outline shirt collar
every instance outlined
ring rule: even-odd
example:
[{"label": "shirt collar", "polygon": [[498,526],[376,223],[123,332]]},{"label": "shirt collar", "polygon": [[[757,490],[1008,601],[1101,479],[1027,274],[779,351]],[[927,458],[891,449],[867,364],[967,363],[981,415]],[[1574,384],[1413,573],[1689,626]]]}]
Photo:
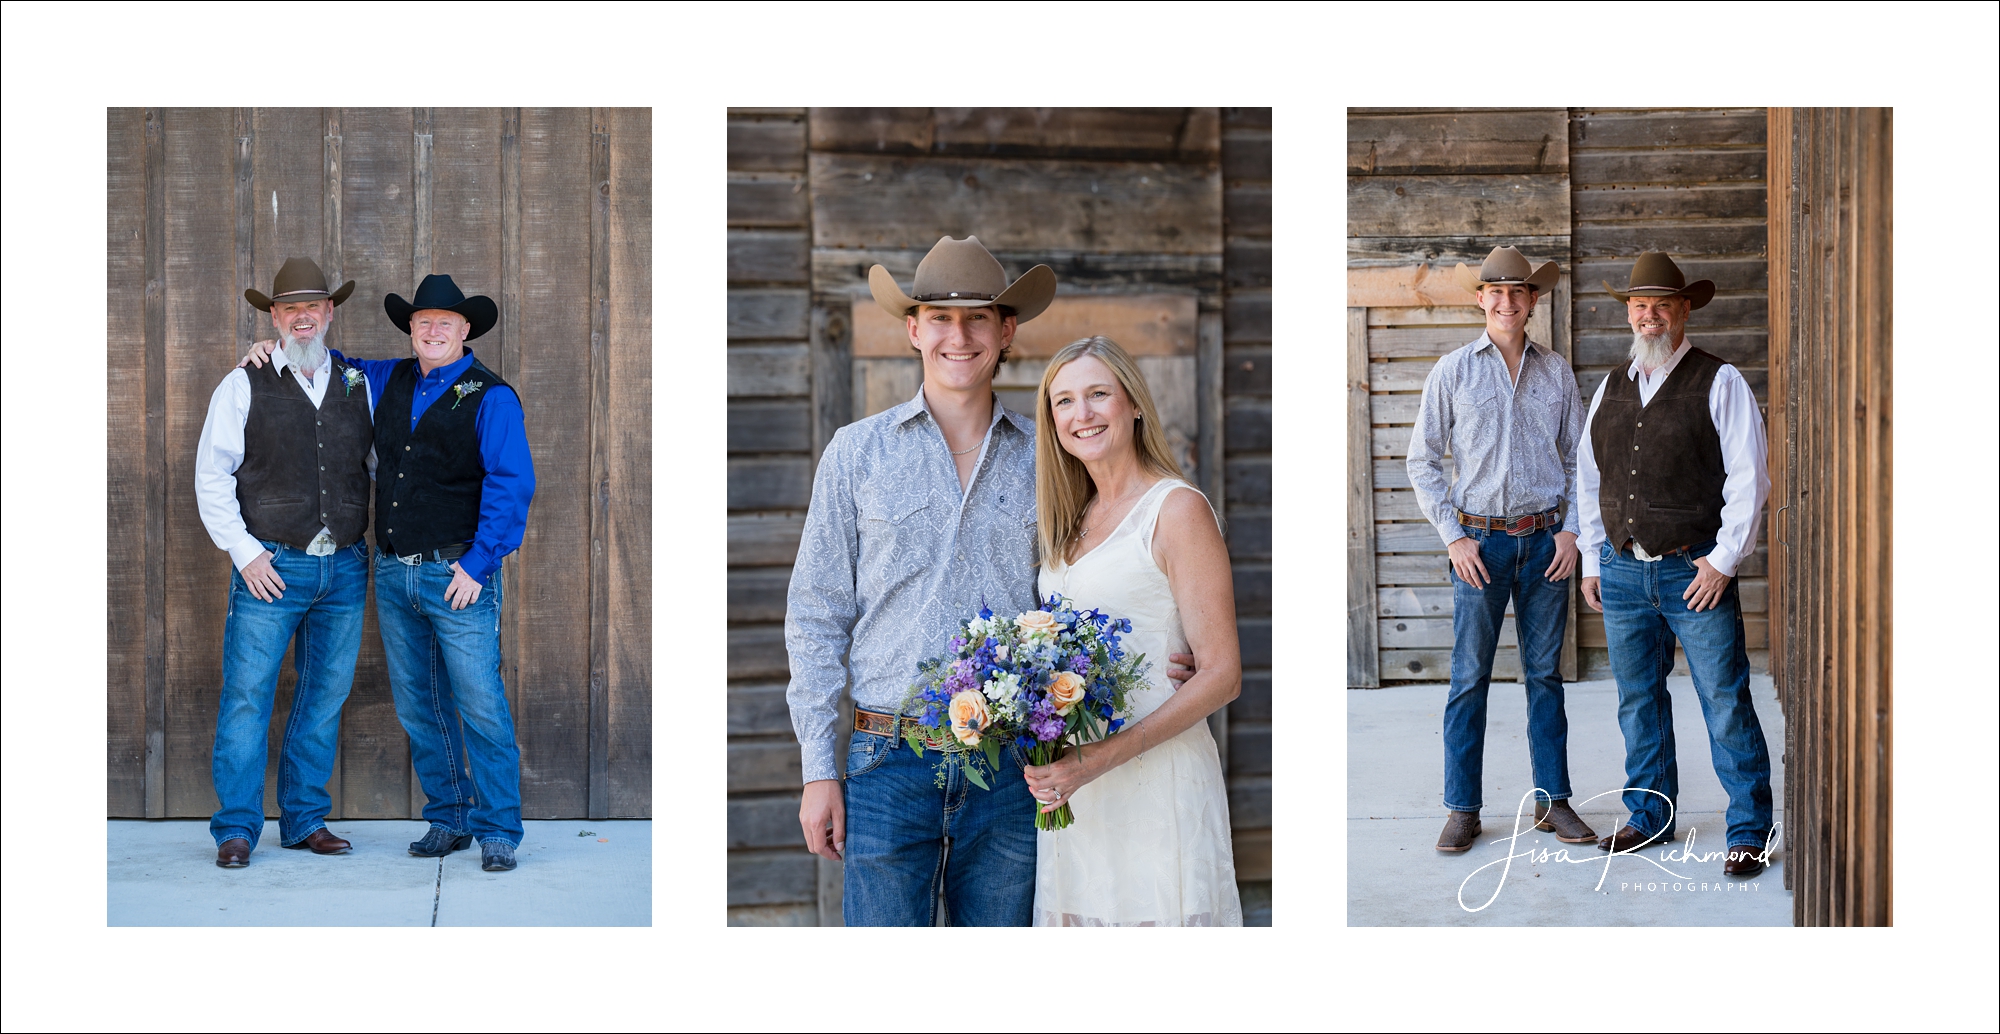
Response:
[{"label": "shirt collar", "polygon": [[463,374],[474,359],[473,351],[468,348],[460,360],[434,370],[428,375],[423,374],[419,362],[419,380],[432,380],[439,379],[454,380]]},{"label": "shirt collar", "polygon": [[[1475,352],[1490,347],[1498,347],[1483,330],[1479,337],[1473,343]],[[1532,349],[1543,354],[1551,354],[1552,346],[1543,343],[1537,342],[1530,338],[1528,342]]]},{"label": "shirt collar", "polygon": [[[916,394],[912,399],[889,410],[893,424],[899,426],[906,424],[918,416],[931,416],[927,401],[920,385]],[[993,415],[989,428],[1003,418],[1020,432],[1027,435],[1033,435],[1033,419],[1005,407],[996,393],[993,397]]]},{"label": "shirt collar", "polygon": [[[1684,337],[1681,343],[1670,356],[1667,362],[1655,372],[1652,376],[1662,378],[1671,373],[1691,347],[1691,342]],[[1629,380],[1637,381],[1639,377],[1639,362],[1635,359],[1629,362],[1627,371]]]}]

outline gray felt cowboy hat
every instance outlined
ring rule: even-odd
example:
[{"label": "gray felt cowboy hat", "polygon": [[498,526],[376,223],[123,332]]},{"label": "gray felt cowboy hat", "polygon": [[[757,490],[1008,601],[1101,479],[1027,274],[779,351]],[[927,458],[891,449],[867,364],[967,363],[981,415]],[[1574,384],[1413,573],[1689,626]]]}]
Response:
[{"label": "gray felt cowboy hat", "polygon": [[1018,323],[1025,323],[1045,311],[1056,291],[1056,276],[1048,265],[1036,265],[1010,285],[999,261],[973,235],[959,240],[943,236],[918,265],[911,293],[905,294],[885,267],[877,263],[869,272],[869,287],[878,305],[900,320],[921,305],[948,307],[1004,306],[1013,310]]},{"label": "gray felt cowboy hat", "polygon": [[1684,296],[1690,301],[1690,310],[1702,308],[1711,300],[1716,290],[1712,280],[1704,279],[1688,284],[1682,271],[1667,254],[1658,252],[1645,252],[1637,259],[1628,277],[1628,287],[1622,291],[1607,281],[1603,282],[1606,290],[1620,301],[1625,303],[1631,296],[1654,297]]},{"label": "gray felt cowboy hat", "polygon": [[1475,294],[1484,286],[1490,284],[1524,284],[1544,294],[1558,283],[1560,274],[1556,261],[1549,261],[1533,267],[1517,248],[1510,246],[1498,246],[1491,251],[1476,273],[1462,263],[1457,265],[1455,275],[1458,284],[1467,291]]},{"label": "gray felt cowboy hat", "polygon": [[338,307],[352,292],[356,284],[352,279],[336,290],[329,292],[324,274],[315,262],[307,258],[293,257],[287,259],[275,275],[271,294],[267,295],[254,289],[246,289],[243,296],[255,308],[268,312],[274,304],[284,302],[304,302],[325,299]]}]

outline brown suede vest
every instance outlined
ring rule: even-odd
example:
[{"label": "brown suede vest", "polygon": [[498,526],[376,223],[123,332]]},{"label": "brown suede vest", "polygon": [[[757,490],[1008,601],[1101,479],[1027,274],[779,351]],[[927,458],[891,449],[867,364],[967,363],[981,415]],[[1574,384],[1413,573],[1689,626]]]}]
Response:
[{"label": "brown suede vest", "polygon": [[1709,391],[1723,360],[1692,347],[1647,404],[1642,407],[1637,383],[1620,367],[1608,375],[1603,396],[1591,423],[1591,448],[1600,473],[1600,508],[1607,539],[1617,549],[1635,538],[1650,554],[1659,555],[1712,540],[1720,529],[1726,475],[1720,439],[1709,410]]},{"label": "brown suede vest", "polygon": [[365,460],[373,440],[366,381],[346,384],[344,364],[334,361],[321,405],[317,409],[291,373],[279,371],[275,362],[248,370],[253,400],[245,423],[245,457],[235,475],[239,508],[250,534],[305,550],[324,525],[342,547],[360,539],[367,529],[371,486]]}]

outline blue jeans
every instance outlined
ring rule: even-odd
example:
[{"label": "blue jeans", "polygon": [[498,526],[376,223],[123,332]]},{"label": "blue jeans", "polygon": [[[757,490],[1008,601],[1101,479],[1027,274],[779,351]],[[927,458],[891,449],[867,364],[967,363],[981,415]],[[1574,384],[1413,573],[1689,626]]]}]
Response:
[{"label": "blue jeans", "polygon": [[846,830],[843,915],[848,926],[937,926],[936,900],[942,890],[951,926],[1028,926],[1032,917],[1037,851],[1034,801],[1021,774],[1025,758],[1016,746],[1003,749],[1001,768],[991,790],[978,789],[953,769],[942,789],[937,785],[935,753],[920,758],[901,740],[856,731],[852,736],[845,780]]},{"label": "blue jeans", "polygon": [[1715,545],[1711,542],[1683,553],[1646,563],[1604,545],[1600,550],[1600,590],[1610,657],[1619,692],[1619,721],[1626,745],[1626,789],[1622,799],[1632,815],[1628,823],[1640,832],[1665,838],[1674,835],[1673,809],[1678,799],[1678,778],[1671,701],[1665,681],[1674,664],[1674,644],[1677,637],[1686,657],[1709,734],[1712,762],[1727,797],[1727,846],[1750,845],[1763,848],[1774,817],[1767,744],[1749,692],[1749,670],[1736,580],[1730,580],[1719,603],[1708,611],[1692,612],[1681,597],[1696,575],[1694,559],[1706,555]]},{"label": "blue jeans", "polygon": [[1555,558],[1554,532],[1545,529],[1518,538],[1497,530],[1461,528],[1480,545],[1480,557],[1491,579],[1484,588],[1475,588],[1451,572],[1454,596],[1451,686],[1444,713],[1445,803],[1448,810],[1478,812],[1482,805],[1484,743],[1491,672],[1506,607],[1512,599],[1527,699],[1529,750],[1538,801],[1568,799],[1571,795],[1566,746],[1567,724],[1559,662],[1569,603],[1569,581],[1550,582],[1544,573]]},{"label": "blue jeans", "polygon": [[264,542],[274,570],[286,586],[277,600],[266,602],[251,594],[240,573],[233,570],[225,625],[223,678],[212,757],[212,777],[219,805],[210,822],[217,846],[232,838],[246,839],[254,851],[265,825],[264,798],[270,725],[279,674],[288,643],[293,644],[297,682],[281,745],[277,787],[281,843],[292,846],[324,826],[333,801],[327,791],[337,750],[341,711],[351,689],[360,644],[368,578],[367,547],[363,541],[320,558],[275,542]]},{"label": "blue jeans", "polygon": [[501,673],[500,623],[502,610],[502,580],[496,570],[474,604],[454,611],[444,597],[453,576],[450,563],[429,558],[410,566],[393,555],[377,555],[375,562],[377,612],[396,712],[411,744],[412,763],[427,799],[423,818],[454,836],[472,834],[481,841],[497,840],[518,846],[523,836],[519,782],[520,757]]}]

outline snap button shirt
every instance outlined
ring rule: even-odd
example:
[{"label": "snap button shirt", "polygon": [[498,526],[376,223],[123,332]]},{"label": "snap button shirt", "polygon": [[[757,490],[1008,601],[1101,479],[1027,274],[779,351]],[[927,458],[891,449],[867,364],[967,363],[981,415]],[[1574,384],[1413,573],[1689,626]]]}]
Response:
[{"label": "snap button shirt", "polygon": [[845,743],[837,724],[841,694],[850,691],[856,707],[891,713],[899,710],[919,663],[945,653],[953,630],[983,606],[1009,616],[1035,607],[1034,425],[1030,418],[1004,409],[997,398],[972,476],[963,492],[951,453],[920,389],[915,399],[839,429],[821,456],[788,592],[785,638],[791,676],[787,696],[807,782],[837,777],[835,750]]}]

